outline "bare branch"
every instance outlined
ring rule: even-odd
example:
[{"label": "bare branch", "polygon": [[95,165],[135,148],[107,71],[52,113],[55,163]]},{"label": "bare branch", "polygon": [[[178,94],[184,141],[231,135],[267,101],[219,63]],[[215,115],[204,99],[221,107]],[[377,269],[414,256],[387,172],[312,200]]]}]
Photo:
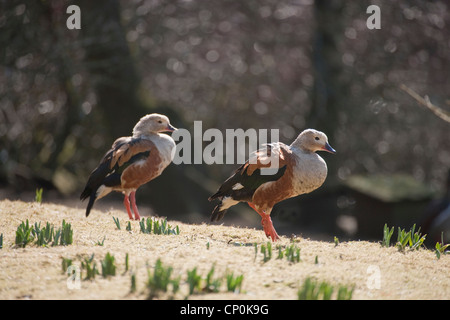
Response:
[{"label": "bare branch", "polygon": [[450,112],[442,109],[432,104],[427,95],[424,99],[414,91],[403,84],[402,85],[401,83],[400,88],[401,89],[407,93],[412,97],[420,104],[426,107],[431,110],[434,114],[445,121],[450,123]]}]

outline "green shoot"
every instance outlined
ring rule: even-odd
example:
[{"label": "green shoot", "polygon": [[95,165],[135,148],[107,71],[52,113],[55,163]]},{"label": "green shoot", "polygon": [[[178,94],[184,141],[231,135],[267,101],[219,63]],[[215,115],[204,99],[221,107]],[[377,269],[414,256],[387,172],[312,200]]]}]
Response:
[{"label": "green shoot", "polygon": [[34,226],[30,226],[27,218],[26,223],[22,222],[18,227],[16,233],[16,237],[15,242],[16,246],[24,248],[27,244],[35,240],[36,245],[41,246],[47,246],[51,243],[52,246],[63,245],[67,245],[72,244],[73,238],[73,230],[71,229],[71,225],[67,223],[63,219],[62,225],[62,229],[55,230],[54,228],[48,221],[45,226],[41,230],[41,223],[35,223]]},{"label": "green shoot", "polygon": [[422,246],[424,241],[426,237],[426,235],[422,236],[420,232],[420,227],[417,232],[414,232],[415,230],[416,225],[414,224],[412,228],[411,228],[409,232],[407,232],[403,229],[398,228],[397,241],[396,245],[399,251],[404,251],[404,250],[408,245],[412,251],[414,249],[418,250],[420,246]]},{"label": "green shoot", "polygon": [[150,234],[152,229],[152,221],[151,219],[147,219],[147,222],[145,222],[145,218],[143,218],[143,219],[139,221],[140,229],[142,233]]},{"label": "green shoot", "polygon": [[426,235],[422,236],[422,235],[420,232],[420,226],[417,232],[414,232],[415,224],[414,224],[412,229],[411,230],[411,235],[409,243],[411,250],[415,249],[417,250],[422,246],[424,241],[425,241]]},{"label": "green shoot", "polygon": [[339,240],[335,235],[334,238],[334,242],[336,248],[339,244]]},{"label": "green shoot", "polygon": [[100,246],[104,246],[104,242],[106,238],[106,237],[105,235],[102,241],[98,240],[96,243],[96,245]]},{"label": "green shoot", "polygon": [[73,230],[71,229],[71,225],[70,223],[66,223],[64,219],[63,218],[62,225],[61,234],[60,245],[69,245],[73,243]]},{"label": "green shoot", "polygon": [[62,260],[62,272],[65,273],[66,273],[66,272],[68,268],[68,267],[72,265],[72,259],[66,258],[63,257]]},{"label": "green shoot", "polygon": [[214,264],[209,271],[205,279],[203,279],[201,275],[197,273],[197,267],[187,272],[187,282],[189,286],[189,295],[196,293],[206,292],[210,293],[214,292],[215,293],[219,292],[220,287],[223,279],[213,279],[214,271],[215,269]]},{"label": "green shoot", "polygon": [[99,274],[99,272],[96,266],[96,262],[92,260],[94,259],[94,254],[92,254],[92,256],[89,258],[84,258],[84,261],[81,262],[81,268],[82,270],[86,270],[86,275],[85,280],[88,280],[95,279],[95,276]]},{"label": "green shoot", "polygon": [[446,249],[450,246],[450,244],[445,244],[444,246],[443,231],[441,234],[441,242],[437,242],[435,246],[435,253],[438,260],[439,260],[442,254],[446,254],[447,253]]},{"label": "green shoot", "polygon": [[189,285],[189,295],[193,294],[195,290],[200,291],[201,289],[201,277],[198,273],[197,275],[197,267],[195,267],[195,268],[189,271],[188,269],[187,274],[187,282]]},{"label": "green shoot", "polygon": [[139,223],[141,232],[146,234],[150,234],[152,233],[158,235],[178,235],[180,234],[180,230],[178,226],[177,225],[174,229],[169,223],[168,225],[167,220],[166,218],[161,220],[153,220],[150,218],[146,218],[148,219],[143,218]]},{"label": "green shoot", "polygon": [[210,292],[219,292],[219,290],[221,283],[221,279],[213,279],[214,269],[215,269],[214,265],[213,265],[207,275],[206,279],[206,283],[204,289],[203,287],[203,291]]},{"label": "green shoot", "polygon": [[283,250],[281,246],[278,246],[278,254],[277,259],[283,259],[283,257],[287,257],[285,258],[290,262],[300,262],[300,248],[298,248],[295,244],[291,244],[293,245],[288,246]]},{"label": "green shoot", "polygon": [[350,289],[346,286],[339,286],[337,297],[337,300],[351,300],[352,298],[353,293],[354,289],[354,287],[353,285]]},{"label": "green shoot", "polygon": [[[397,233],[397,240],[395,245],[399,251],[404,251],[407,246],[412,250],[416,249],[417,250],[422,246],[425,240],[426,236],[420,233],[420,228],[415,232],[416,225],[414,224],[411,229],[407,232],[399,227]],[[383,234],[382,247],[390,247],[390,241],[394,231],[394,227],[390,228],[385,223],[383,230]]]},{"label": "green shoot", "polygon": [[171,279],[172,291],[172,297],[178,292],[180,285],[180,281],[181,277],[177,277],[179,278]]},{"label": "green shoot", "polygon": [[317,282],[313,281],[310,277],[307,277],[304,281],[304,282],[301,288],[297,291],[298,300],[318,300],[319,295],[319,291],[317,287]]},{"label": "green shoot", "polygon": [[298,292],[298,300],[330,300],[334,289],[331,285],[325,282],[318,283],[318,282],[308,277],[305,280],[302,287]]},{"label": "green shoot", "polygon": [[105,278],[108,276],[114,276],[116,273],[115,259],[113,255],[112,255],[108,252],[105,257],[103,261],[101,261],[102,276]]},{"label": "green shoot", "polygon": [[38,188],[40,189],[36,189],[35,194],[35,202],[39,203],[40,205],[42,202],[42,200],[43,188]]},{"label": "green shoot", "polygon": [[54,235],[54,227],[49,224],[51,223],[47,222],[45,227],[41,229],[40,228],[40,222],[39,224],[35,223],[34,229],[32,229],[33,236],[36,238],[36,244],[39,246],[45,246],[52,242]]},{"label": "green shoot", "polygon": [[27,219],[25,224],[22,220],[22,222],[18,227],[16,231],[15,245],[24,249],[26,245],[31,242],[34,238],[32,234],[32,227],[30,227],[28,219]]},{"label": "green shoot", "polygon": [[390,230],[387,226],[387,224],[384,225],[383,233],[383,237],[382,246],[387,247],[391,246],[390,245],[390,240],[394,231],[394,227],[393,226]]},{"label": "green shoot", "polygon": [[238,293],[241,291],[242,284],[244,276],[242,275],[236,276],[235,278],[234,273],[229,273],[226,275],[227,291],[231,292]]},{"label": "green shoot", "polygon": [[131,231],[131,224],[129,220],[128,223],[126,227],[126,231]]},{"label": "green shoot", "polygon": [[[161,234],[161,229],[160,222],[157,220],[155,220],[153,224],[153,233],[156,234]],[[151,229],[150,232],[151,234]]]},{"label": "green shoot", "polygon": [[[336,291],[334,287],[328,283],[324,281],[320,283],[307,276],[301,288],[298,290],[297,295],[299,300],[331,300],[333,292]],[[339,286],[337,295],[336,300],[350,300],[352,296],[354,288],[349,289],[345,286]]]},{"label": "green shoot", "polygon": [[278,254],[277,259],[282,259],[284,255],[284,251],[283,251],[281,246],[280,245],[276,247],[278,247]]},{"label": "green shoot", "polygon": [[272,246],[271,242],[267,242],[267,250],[265,245],[261,245],[261,253],[263,254],[264,258],[263,257],[263,262],[265,262],[269,261],[272,257]]},{"label": "green shoot", "polygon": [[172,279],[171,278],[172,273],[174,268],[170,267],[164,267],[160,259],[159,258],[156,262],[153,273],[148,269],[148,278],[146,286],[149,290],[149,300],[159,296],[161,292],[168,292],[169,284],[173,285],[172,286],[172,291],[174,295],[178,291],[179,287],[180,278]]},{"label": "green shoot", "polygon": [[125,271],[126,273],[129,269],[129,255],[130,254],[126,253],[125,260]]},{"label": "green shoot", "polygon": [[285,255],[288,261],[291,262],[300,262],[300,248],[294,245],[292,245],[285,248]]},{"label": "green shoot", "polygon": [[130,292],[132,293],[136,292],[136,276],[133,272],[131,275],[131,285]]},{"label": "green shoot", "polygon": [[115,223],[118,230],[121,230],[120,223],[119,219],[114,217],[112,217]]}]

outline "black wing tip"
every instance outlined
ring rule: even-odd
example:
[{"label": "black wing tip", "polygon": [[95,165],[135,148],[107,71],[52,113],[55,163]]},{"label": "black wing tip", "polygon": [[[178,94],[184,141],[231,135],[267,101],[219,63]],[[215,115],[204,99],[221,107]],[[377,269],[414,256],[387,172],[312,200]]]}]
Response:
[{"label": "black wing tip", "polygon": [[208,201],[212,201],[217,199],[221,200],[222,195],[223,197],[223,192],[219,189],[215,194],[211,195],[208,199]]},{"label": "black wing tip", "polygon": [[88,204],[86,210],[86,217],[88,217],[93,206],[96,199],[97,198],[95,193],[91,193],[90,196]]},{"label": "black wing tip", "polygon": [[89,197],[90,196],[90,192],[87,192],[86,190],[82,192],[80,196],[80,200],[83,201]]},{"label": "black wing tip", "polygon": [[218,197],[216,194],[211,196],[208,198],[208,202],[209,200],[210,202],[218,198]]},{"label": "black wing tip", "polygon": [[215,222],[219,221],[223,218],[227,211],[226,209],[224,210],[219,209],[221,208],[222,203],[219,203],[214,209],[211,215],[210,220],[210,221]]}]

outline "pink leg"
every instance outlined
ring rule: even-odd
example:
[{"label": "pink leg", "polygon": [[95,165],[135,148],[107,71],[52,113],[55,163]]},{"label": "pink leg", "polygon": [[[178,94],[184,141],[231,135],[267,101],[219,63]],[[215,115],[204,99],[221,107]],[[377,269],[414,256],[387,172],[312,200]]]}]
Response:
[{"label": "pink leg", "polygon": [[262,212],[257,210],[254,204],[250,202],[248,202],[249,206],[257,212],[262,218],[261,223],[265,232],[266,236],[271,238],[273,242],[274,242],[279,239],[279,237],[273,226],[273,224],[270,217],[270,214],[266,214],[263,210]]},{"label": "pink leg", "polygon": [[271,238],[273,242],[274,242],[279,239],[279,237],[276,231],[273,226],[273,224],[271,220],[270,215],[265,215],[261,217],[263,218],[262,219],[261,223],[265,232],[266,236]]},{"label": "pink leg", "polygon": [[133,209],[135,216],[135,220],[140,220],[140,217],[139,212],[136,203],[135,195],[135,191],[134,191],[130,193],[130,198]]},{"label": "pink leg", "polygon": [[124,205],[126,208],[130,220],[133,220],[133,217],[130,206],[130,202],[127,194],[125,194],[124,199]]}]

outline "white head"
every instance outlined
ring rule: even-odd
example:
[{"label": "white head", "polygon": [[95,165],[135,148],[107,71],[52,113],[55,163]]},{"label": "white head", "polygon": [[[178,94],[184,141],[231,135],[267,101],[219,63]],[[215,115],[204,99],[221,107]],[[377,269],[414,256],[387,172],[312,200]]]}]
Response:
[{"label": "white head", "polygon": [[149,114],[142,117],[138,122],[133,129],[133,137],[137,137],[142,135],[146,135],[154,133],[165,132],[172,132],[177,129],[171,125],[169,120],[167,116],[155,113]]},{"label": "white head", "polygon": [[299,135],[291,145],[292,146],[296,147],[308,152],[325,151],[332,153],[336,153],[336,151],[329,145],[327,136],[323,132],[313,129],[307,129],[302,132]]}]

